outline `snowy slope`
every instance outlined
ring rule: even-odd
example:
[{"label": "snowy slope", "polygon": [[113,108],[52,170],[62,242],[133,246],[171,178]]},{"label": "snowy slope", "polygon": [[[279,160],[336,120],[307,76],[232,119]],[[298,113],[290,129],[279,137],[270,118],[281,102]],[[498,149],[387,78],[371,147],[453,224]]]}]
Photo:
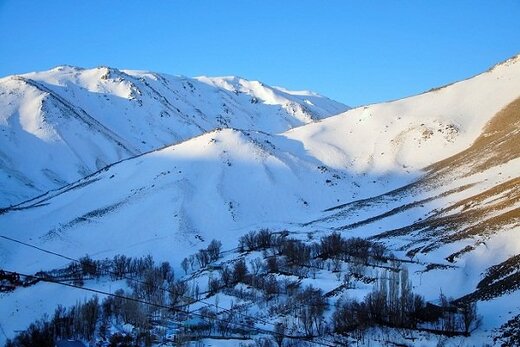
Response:
[{"label": "snowy slope", "polygon": [[[315,159],[306,155],[301,145],[284,137],[231,129],[224,129],[208,133],[182,143],[124,161],[68,186],[18,206],[16,211],[3,214],[0,219],[0,229],[10,235],[18,234],[18,230],[29,230],[22,235],[67,252],[71,244],[78,245],[83,252],[111,256],[115,253],[145,254],[153,250],[156,255],[172,256],[178,261],[188,252],[196,250],[216,235],[234,243],[237,235],[257,225],[284,225],[307,220],[308,214],[338,203],[342,197],[357,189],[345,172],[328,169]],[[2,263],[30,267],[31,257],[26,257],[27,263],[21,264],[19,249],[9,250],[2,245]],[[172,255],[170,247],[164,245],[183,245],[182,250]],[[99,249],[100,242],[107,245],[106,249]],[[32,263],[39,268],[41,263]]]},{"label": "snowy slope", "polygon": [[[449,124],[457,122],[459,131],[454,137],[445,138],[445,133],[433,134],[432,139],[441,150],[427,156],[416,155],[416,162],[406,162],[404,169],[397,157],[391,162],[364,157],[368,149],[377,148],[392,136],[371,136],[377,123],[374,116],[366,121],[374,127],[364,128],[352,115],[364,110],[359,109],[276,136],[261,133],[230,129],[207,133],[188,141],[121,162],[75,183],[9,210],[0,217],[0,229],[11,235],[19,235],[19,230],[30,230],[22,236],[65,251],[71,243],[79,246],[83,253],[99,253],[99,239],[106,245],[119,244],[104,250],[111,254],[135,248],[135,253],[167,252],[159,247],[165,239],[198,248],[201,238],[207,241],[216,235],[233,240],[249,228],[265,225],[288,225],[318,218],[323,210],[340,204],[378,195],[421,179],[423,174],[414,167],[448,157],[451,151],[475,140],[478,135],[477,125],[481,127],[496,114],[479,111],[479,117],[471,116],[478,110],[499,110],[505,102],[505,95],[514,95],[510,101],[520,95],[520,77],[519,58],[482,75],[427,94],[397,101],[401,108],[410,110],[418,104],[418,98],[431,107],[436,106],[435,114]],[[444,105],[456,104],[454,94],[461,96],[463,91],[475,93],[482,88],[481,96],[493,90],[501,91],[493,99],[489,96],[461,103],[456,112],[440,111],[442,93],[448,94]],[[21,264],[17,249],[3,249],[3,264]],[[422,151],[413,137],[404,137],[401,146],[409,153]],[[366,141],[361,145],[353,146],[344,129],[360,132],[351,137]],[[364,159],[362,169],[352,163],[352,158]],[[393,103],[370,106],[375,109],[387,107],[394,110]],[[388,111],[381,116],[383,129],[390,115]],[[400,195],[389,199],[401,204]],[[400,126],[394,125],[390,132],[396,133]],[[391,208],[384,206],[375,208],[379,211]],[[121,232],[126,237],[121,242]],[[351,158],[348,153],[357,154]]]},{"label": "snowy slope", "polygon": [[[520,252],[519,231],[519,137],[520,57],[516,57],[474,78],[410,98],[360,108],[276,135],[235,129],[216,130],[185,141],[123,161],[57,190],[4,211],[0,216],[0,229],[4,234],[59,253],[76,257],[87,254],[98,259],[123,253],[132,256],[152,253],[157,260],[167,260],[176,265],[187,255],[192,254],[213,239],[222,240],[225,249],[235,248],[238,236],[265,226],[278,231],[285,228],[295,234],[316,239],[331,231],[339,231],[346,236],[369,237],[387,244],[399,257],[407,259],[415,290],[430,300],[437,298],[440,291],[457,299],[473,293],[485,318],[484,329],[477,333],[475,343],[489,340],[490,332],[519,311],[520,307],[510,305],[520,296],[519,291],[503,292],[487,301],[475,294],[479,282],[491,266],[505,262]],[[36,250],[2,241],[0,245],[0,266],[26,272],[63,266],[66,261],[55,257],[34,255]],[[257,84],[231,78],[213,79],[199,78],[208,86],[243,95]],[[309,92],[282,92],[319,105]],[[13,313],[24,325],[32,320]],[[11,295],[5,299],[13,307]]]},{"label": "snowy slope", "polygon": [[293,92],[267,86],[259,82],[234,77],[212,78],[203,77],[195,79],[137,71],[123,71],[105,67],[86,69],[64,66],[47,71],[3,78],[0,82],[0,206],[13,204],[80,178],[116,161],[190,138],[219,127],[234,127],[276,133],[339,113],[348,108],[344,105],[310,92]]},{"label": "snowy slope", "polygon": [[453,156],[427,167],[425,175],[415,182],[399,189],[372,198],[336,206],[325,211],[322,217],[306,225],[304,230],[334,230],[383,242],[403,257],[409,258],[415,271],[414,288],[430,299],[434,299],[440,291],[456,299],[476,301],[485,321],[477,340],[488,339],[493,330],[520,312],[518,280],[520,245],[520,148],[520,98],[517,98],[494,116],[486,125],[482,133],[469,148]]},{"label": "snowy slope", "polygon": [[305,144],[305,148],[315,157],[332,166],[345,167],[351,171],[378,174],[389,172],[398,172],[403,173],[420,169],[464,150],[479,136],[486,123],[505,106],[520,96],[520,56],[517,56],[473,78],[415,96],[391,102],[371,105],[350,110],[339,116],[330,118],[321,122],[287,132],[287,136]]}]

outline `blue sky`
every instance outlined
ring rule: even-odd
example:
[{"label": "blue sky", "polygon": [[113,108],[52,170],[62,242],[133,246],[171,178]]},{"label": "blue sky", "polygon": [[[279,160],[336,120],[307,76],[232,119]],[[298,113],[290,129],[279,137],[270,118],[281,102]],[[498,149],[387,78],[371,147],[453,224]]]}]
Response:
[{"label": "blue sky", "polygon": [[204,75],[237,75],[292,89],[310,89],[353,106],[403,97],[477,74],[494,64],[520,52],[520,1],[326,1],[290,0],[182,1],[88,1],[54,0],[46,1],[0,0],[0,76],[46,69],[65,64],[87,67],[106,65],[120,68],[139,69],[191,76]]}]

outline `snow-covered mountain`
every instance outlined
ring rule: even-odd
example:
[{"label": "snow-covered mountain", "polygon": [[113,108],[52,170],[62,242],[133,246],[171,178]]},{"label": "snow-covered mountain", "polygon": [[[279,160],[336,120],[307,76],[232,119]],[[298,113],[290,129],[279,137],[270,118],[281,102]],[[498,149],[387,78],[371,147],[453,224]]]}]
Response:
[{"label": "snow-covered mountain", "polygon": [[[249,130],[238,120],[227,129],[201,130],[198,136],[124,160],[55,190],[1,211],[0,226],[3,234],[52,251],[77,257],[86,254],[96,258],[112,257],[116,254],[135,256],[153,254],[155,258],[176,264],[214,239],[222,240],[225,249],[234,249],[238,238],[249,231],[264,228],[283,230],[303,239],[317,240],[333,231],[383,242],[400,258],[407,259],[415,290],[432,302],[441,292],[455,298],[477,301],[485,323],[473,338],[472,343],[489,342],[492,331],[520,312],[520,292],[517,287],[518,265],[515,260],[520,251],[519,179],[520,167],[520,55],[472,78],[405,99],[353,109],[315,123],[304,117],[282,128]],[[34,257],[34,249],[0,241],[0,266],[27,272],[63,267],[66,262],[58,257]],[[217,79],[199,78],[198,82],[230,97],[249,98],[259,84],[231,78]],[[1,323],[15,330],[31,321],[24,318],[35,306],[19,309],[20,292],[4,298],[14,323]],[[347,295],[359,296],[369,290],[367,286],[351,291],[329,280],[312,284]],[[319,106],[323,98],[309,99],[312,95],[269,89],[277,93]],[[118,134],[133,144],[132,131]],[[256,89],[255,98],[267,101],[267,96]],[[118,149],[128,157],[127,149],[121,141]],[[50,304],[46,302],[39,306],[42,313]],[[126,72],[133,76],[150,76]],[[71,294],[71,303],[78,297]],[[147,148],[137,147],[139,153]]]},{"label": "snow-covered mountain", "polygon": [[343,167],[355,172],[382,174],[387,171],[401,174],[408,171],[416,171],[468,148],[481,133],[487,122],[496,114],[519,96],[520,76],[520,58],[517,56],[473,78],[435,89],[419,95],[395,101],[359,107],[336,117],[332,117],[322,122],[288,131],[287,136],[303,143],[310,154],[332,166]]},{"label": "snow-covered mountain", "polygon": [[[190,243],[197,234],[208,240],[216,230],[225,231],[233,240],[230,230],[242,230],[252,225],[304,222],[312,213],[317,214],[340,203],[347,203],[363,198],[369,198],[423,179],[424,171],[420,170],[470,146],[482,133],[486,124],[506,105],[520,96],[520,64],[517,58],[474,78],[417,96],[388,103],[363,107],[277,135],[270,135],[263,132],[232,129],[215,130],[185,141],[126,160],[7,211],[0,220],[2,230],[26,230],[31,224],[33,233],[52,242],[77,237],[96,246],[98,237],[121,237],[118,233],[110,230],[120,229],[131,235],[140,235],[149,243],[153,237],[143,229],[154,229],[154,234]],[[142,221],[146,224],[153,219],[155,226],[146,227],[134,221],[144,213],[138,211],[148,211]],[[131,237],[132,244],[140,242]],[[85,252],[92,253],[87,246]]]},{"label": "snow-covered mountain", "polygon": [[193,78],[179,77],[148,72],[120,70],[104,67],[89,69],[62,66],[49,71],[7,77],[0,80],[0,206],[10,205],[79,179],[117,161],[168,145],[180,142],[214,129],[232,127],[277,133],[339,113],[349,108],[344,105],[308,91],[295,92],[269,86],[257,81],[250,81],[235,77],[210,78],[206,77]]}]

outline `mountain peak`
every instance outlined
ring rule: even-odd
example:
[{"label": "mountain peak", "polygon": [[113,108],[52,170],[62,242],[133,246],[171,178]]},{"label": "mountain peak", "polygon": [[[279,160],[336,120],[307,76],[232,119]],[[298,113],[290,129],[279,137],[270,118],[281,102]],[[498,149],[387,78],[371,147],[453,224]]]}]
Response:
[{"label": "mountain peak", "polygon": [[520,62],[520,53],[517,54],[505,60],[494,65],[493,68],[499,66],[509,66],[513,64],[516,64]]}]

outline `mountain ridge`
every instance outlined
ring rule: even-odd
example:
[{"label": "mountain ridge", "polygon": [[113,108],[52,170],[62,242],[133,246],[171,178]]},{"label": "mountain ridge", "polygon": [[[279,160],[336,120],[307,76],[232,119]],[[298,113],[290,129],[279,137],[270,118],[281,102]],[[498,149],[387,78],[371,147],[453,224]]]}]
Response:
[{"label": "mountain ridge", "polygon": [[[107,67],[84,69],[67,66],[61,66],[45,72],[24,74],[0,79],[0,104],[4,106],[0,115],[0,143],[4,149],[0,156],[0,174],[3,178],[1,205],[13,204],[75,180],[107,165],[128,157],[187,139],[216,128],[237,126],[273,132],[281,131],[326,117],[346,109],[346,106],[317,95],[292,96],[264,85],[246,90],[229,91],[215,84],[223,79],[215,78],[202,82],[195,79],[128,70],[123,71]],[[309,105],[303,101],[311,98],[319,106]],[[238,83],[248,86],[249,82],[238,78]],[[264,90],[271,91],[266,96]]]}]

